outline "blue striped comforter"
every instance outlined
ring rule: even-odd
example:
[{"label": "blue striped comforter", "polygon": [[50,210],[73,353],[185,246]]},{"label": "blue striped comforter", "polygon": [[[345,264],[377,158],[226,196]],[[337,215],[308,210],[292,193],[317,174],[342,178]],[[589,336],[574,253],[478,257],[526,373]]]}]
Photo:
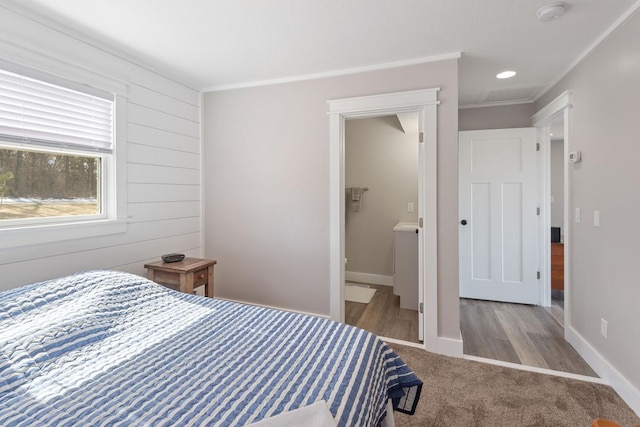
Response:
[{"label": "blue striped comforter", "polygon": [[0,426],[211,426],[242,426],[322,400],[326,401],[339,426],[376,426],[385,415],[385,403],[390,396],[399,409],[410,413],[415,409],[422,383],[387,345],[365,331],[320,318],[178,293],[134,275],[108,271],[93,271],[14,289],[0,294]]}]

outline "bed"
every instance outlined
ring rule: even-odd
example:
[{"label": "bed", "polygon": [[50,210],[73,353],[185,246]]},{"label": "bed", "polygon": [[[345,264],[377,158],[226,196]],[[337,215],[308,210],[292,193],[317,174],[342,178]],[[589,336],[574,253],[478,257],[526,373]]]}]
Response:
[{"label": "bed", "polygon": [[248,425],[324,401],[337,426],[377,426],[384,420],[388,401],[392,401],[395,410],[413,414],[420,395],[422,382],[386,344],[368,332],[322,318],[179,293],[132,274],[110,271],[91,271],[13,289],[0,294],[0,426],[39,426],[44,425],[77,426],[239,426]]}]

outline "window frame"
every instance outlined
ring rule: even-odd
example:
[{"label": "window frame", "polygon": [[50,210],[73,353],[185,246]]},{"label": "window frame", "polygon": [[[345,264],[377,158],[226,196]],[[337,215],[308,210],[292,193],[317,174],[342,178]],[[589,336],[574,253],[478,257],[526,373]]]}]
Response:
[{"label": "window frame", "polygon": [[54,148],[49,150],[36,146],[30,147],[26,144],[16,144],[0,141],[0,146],[12,149],[28,149],[42,152],[47,151],[64,154],[95,156],[101,158],[101,180],[100,185],[102,213],[94,215],[52,217],[6,220],[0,221],[0,250],[16,247],[51,243],[123,233],[127,232],[127,221],[126,204],[127,200],[126,159],[126,86],[116,81],[106,81],[102,75],[96,80],[94,75],[88,72],[78,74],[78,68],[74,69],[73,80],[0,60],[0,68],[21,75],[89,94],[101,93],[108,94],[113,101],[113,148],[111,153],[103,153],[73,149]]},{"label": "window frame", "polygon": [[32,148],[25,145],[6,143],[0,137],[0,149],[37,152],[35,153],[49,153],[57,155],[68,155],[82,157],[92,157],[100,159],[99,184],[97,191],[97,195],[98,203],[101,207],[101,212],[93,214],[58,216],[37,217],[33,217],[9,219],[0,219],[0,230],[4,228],[45,224],[52,223],[85,221],[92,221],[108,218],[108,213],[106,208],[108,203],[106,199],[110,196],[107,187],[106,177],[109,176],[108,170],[109,166],[113,161],[113,156],[110,154],[85,151],[75,149],[62,149],[34,147]]}]

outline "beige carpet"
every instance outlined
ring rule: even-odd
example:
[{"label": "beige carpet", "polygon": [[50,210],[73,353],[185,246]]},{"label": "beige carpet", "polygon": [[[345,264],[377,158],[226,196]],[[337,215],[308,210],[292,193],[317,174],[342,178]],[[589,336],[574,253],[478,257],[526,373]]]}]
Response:
[{"label": "beige carpet", "polygon": [[376,293],[376,289],[367,287],[366,285],[362,285],[350,284],[347,283],[345,286],[345,300],[347,301],[368,304]]},{"label": "beige carpet", "polygon": [[424,382],[421,398],[415,416],[395,413],[396,426],[453,427],[462,426],[467,427],[496,426],[513,427],[525,426],[556,427],[560,426],[575,427],[590,427],[593,419],[604,418],[615,420],[624,426],[635,426],[640,420],[613,390],[607,386],[547,375],[528,372],[428,353],[423,350],[392,344],[393,348]]}]

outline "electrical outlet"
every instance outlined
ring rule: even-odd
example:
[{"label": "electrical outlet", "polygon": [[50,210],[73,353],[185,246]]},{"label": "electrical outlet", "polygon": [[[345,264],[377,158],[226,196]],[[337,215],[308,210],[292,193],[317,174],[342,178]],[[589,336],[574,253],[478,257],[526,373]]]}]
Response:
[{"label": "electrical outlet", "polygon": [[607,332],[608,326],[608,322],[603,318],[601,318],[601,334],[606,340],[607,338],[608,330]]},{"label": "electrical outlet", "polygon": [[407,206],[408,206],[408,212],[414,212],[414,203],[410,202],[409,202]]}]

